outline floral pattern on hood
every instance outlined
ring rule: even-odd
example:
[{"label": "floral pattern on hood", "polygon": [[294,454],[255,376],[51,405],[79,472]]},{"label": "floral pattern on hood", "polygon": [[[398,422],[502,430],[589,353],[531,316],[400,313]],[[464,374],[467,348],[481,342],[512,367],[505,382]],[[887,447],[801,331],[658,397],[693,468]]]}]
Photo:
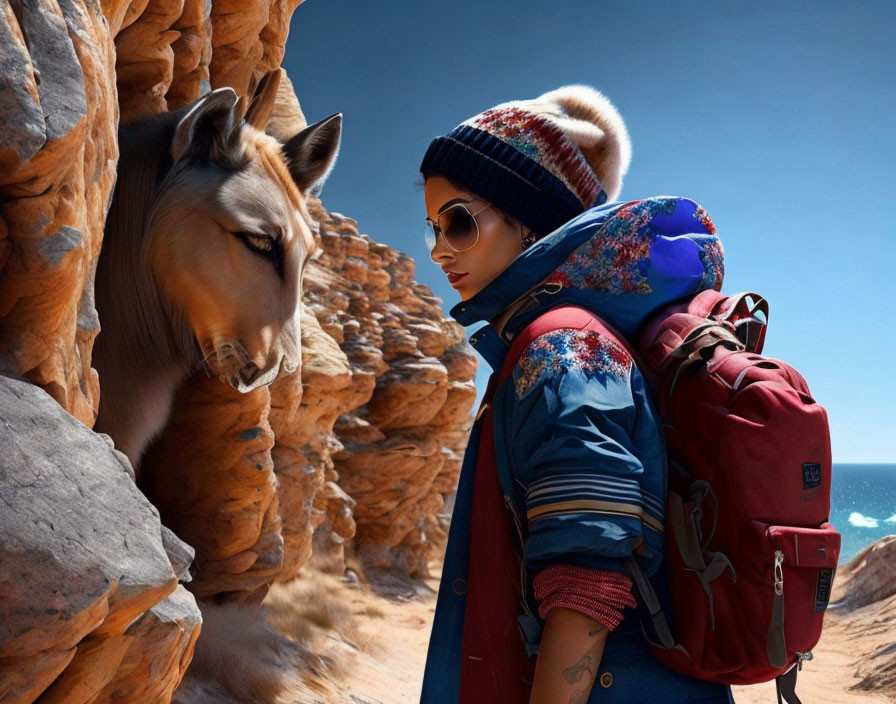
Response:
[{"label": "floral pattern on hood", "polygon": [[455,306],[450,313],[462,324],[469,325],[479,320],[492,320],[518,299],[530,293],[547,292],[550,305],[577,304],[602,314],[626,335],[633,335],[654,311],[706,289],[720,290],[724,274],[724,258],[722,246],[706,210],[690,199],[672,196],[658,196],[642,200],[604,205],[590,209],[524,251],[484,289],[468,300]]}]

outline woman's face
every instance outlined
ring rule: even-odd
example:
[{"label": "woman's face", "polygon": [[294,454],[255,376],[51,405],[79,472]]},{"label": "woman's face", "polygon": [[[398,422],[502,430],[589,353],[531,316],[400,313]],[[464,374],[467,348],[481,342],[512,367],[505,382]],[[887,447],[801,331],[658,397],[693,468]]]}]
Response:
[{"label": "woman's face", "polygon": [[431,257],[445,272],[451,286],[457,290],[462,300],[467,300],[480,291],[508,266],[522,250],[521,232],[500,216],[495,207],[486,207],[488,202],[457,186],[443,176],[433,175],[426,179],[424,190],[427,215],[432,221],[437,221],[439,213],[454,204],[463,203],[475,217],[479,230],[479,239],[473,247],[461,252],[452,250],[441,235],[437,237],[435,245],[431,251]]}]

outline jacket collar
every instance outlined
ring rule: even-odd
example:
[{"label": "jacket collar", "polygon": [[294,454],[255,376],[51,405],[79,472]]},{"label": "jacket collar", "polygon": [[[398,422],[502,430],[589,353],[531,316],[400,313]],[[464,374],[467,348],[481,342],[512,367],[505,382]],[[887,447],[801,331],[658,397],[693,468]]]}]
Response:
[{"label": "jacket collar", "polygon": [[502,339],[494,328],[490,325],[485,325],[477,330],[470,336],[469,341],[476,351],[484,358],[491,368],[494,373],[499,372],[502,367],[510,346]]},{"label": "jacket collar", "polygon": [[564,262],[572,251],[593,234],[594,230],[608,215],[619,207],[619,203],[611,203],[586,211],[523,251],[493,280],[473,297],[452,307],[449,314],[463,325],[468,326],[478,321],[495,319],[512,303],[536,287]]},{"label": "jacket collar", "polygon": [[586,212],[590,217],[577,217],[550,235],[543,238],[517,256],[511,264],[483,289],[474,296],[453,306],[449,314],[464,326],[489,319],[492,323],[481,327],[468,338],[470,343],[496,373],[500,371],[514,336],[520,332],[522,320],[528,322],[529,317],[522,314],[544,307],[544,299],[557,292],[556,288],[539,286],[560,263],[593,232],[595,211],[610,212],[619,204],[608,204]]}]

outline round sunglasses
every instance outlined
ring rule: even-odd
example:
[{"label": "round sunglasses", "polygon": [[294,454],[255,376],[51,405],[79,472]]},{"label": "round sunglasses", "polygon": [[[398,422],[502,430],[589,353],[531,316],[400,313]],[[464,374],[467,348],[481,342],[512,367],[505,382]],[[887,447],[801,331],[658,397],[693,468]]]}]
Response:
[{"label": "round sunglasses", "polygon": [[457,203],[439,213],[435,221],[430,218],[425,218],[428,228],[426,234],[426,243],[430,250],[434,249],[439,233],[443,236],[448,247],[456,252],[462,252],[470,249],[478,243],[480,232],[476,216],[493,205],[489,204],[474,213],[469,210],[465,204]]}]

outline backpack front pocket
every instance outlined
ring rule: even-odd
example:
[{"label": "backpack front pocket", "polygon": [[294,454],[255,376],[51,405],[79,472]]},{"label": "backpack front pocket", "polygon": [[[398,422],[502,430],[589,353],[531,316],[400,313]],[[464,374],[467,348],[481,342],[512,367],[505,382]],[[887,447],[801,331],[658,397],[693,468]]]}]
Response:
[{"label": "backpack front pocket", "polygon": [[741,575],[751,583],[751,604],[757,616],[753,629],[757,636],[765,635],[766,656],[771,667],[783,668],[804,657],[819,640],[840,552],[840,536],[829,522],[823,523],[817,528],[809,528],[775,525],[753,520],[750,526],[750,535],[745,541]]}]

